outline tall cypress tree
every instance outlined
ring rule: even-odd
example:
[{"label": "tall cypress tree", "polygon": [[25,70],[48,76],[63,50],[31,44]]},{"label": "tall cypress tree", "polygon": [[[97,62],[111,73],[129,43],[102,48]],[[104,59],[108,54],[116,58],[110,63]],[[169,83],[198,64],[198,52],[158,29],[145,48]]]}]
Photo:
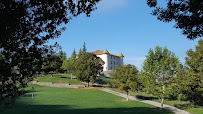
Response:
[{"label": "tall cypress tree", "polygon": [[86,43],[84,41],[83,50],[82,48],[82,53],[86,53],[86,49],[87,51],[86,47]]},{"label": "tall cypress tree", "polygon": [[82,54],[82,50],[81,47],[78,53],[78,57],[79,56]]},{"label": "tall cypress tree", "polygon": [[75,47],[71,56],[72,58],[76,59],[76,54]]}]

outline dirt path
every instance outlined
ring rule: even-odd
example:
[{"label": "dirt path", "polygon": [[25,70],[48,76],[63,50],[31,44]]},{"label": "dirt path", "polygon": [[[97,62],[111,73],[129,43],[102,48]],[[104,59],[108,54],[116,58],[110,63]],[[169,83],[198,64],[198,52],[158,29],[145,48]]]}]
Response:
[{"label": "dirt path", "polygon": [[[168,105],[163,104],[165,105],[163,105],[164,109],[170,110],[170,111],[175,113],[176,114],[191,114],[189,112],[182,110],[179,109]],[[157,102],[149,100],[145,100],[136,98],[132,96],[129,96],[130,101],[131,100],[134,100],[145,103],[150,104],[154,106],[159,107],[161,108],[161,104]],[[94,87],[102,91],[104,91],[118,96],[126,98],[127,96],[127,95],[122,93],[116,92],[112,90],[101,87]]]}]

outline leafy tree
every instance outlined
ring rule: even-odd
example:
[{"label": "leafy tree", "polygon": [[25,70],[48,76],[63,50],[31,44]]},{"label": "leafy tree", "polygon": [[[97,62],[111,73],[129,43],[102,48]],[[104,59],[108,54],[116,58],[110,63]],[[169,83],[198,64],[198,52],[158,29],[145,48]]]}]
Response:
[{"label": "leafy tree", "polygon": [[181,64],[178,59],[173,52],[169,51],[166,47],[162,49],[161,47],[157,46],[156,46],[155,50],[150,49],[143,64],[143,67],[141,71],[141,79],[146,91],[156,96],[160,99],[162,99],[161,105],[162,109],[163,107],[164,98],[168,98],[169,96],[173,94],[173,88],[175,85],[176,84],[172,81],[176,74],[181,68]]},{"label": "leafy tree", "polygon": [[90,79],[94,80],[96,76],[102,72],[103,71],[103,67],[104,63],[102,59],[96,56],[95,54],[91,53],[84,53],[78,57],[75,64],[76,76],[78,80],[84,81],[88,83],[88,88],[89,86]]},{"label": "leafy tree", "polygon": [[72,75],[75,71],[75,65],[76,59],[72,57],[71,56],[68,60],[66,59],[63,63],[62,68],[67,71],[71,73],[71,80],[73,76]]},{"label": "leafy tree", "polygon": [[196,105],[203,106],[203,41],[201,38],[199,41],[199,45],[196,46],[196,50],[194,51],[191,49],[187,51],[187,53],[188,57],[185,58],[187,66],[177,74],[177,82],[179,91],[185,95],[190,101]]},{"label": "leafy tree", "polygon": [[71,73],[71,80],[73,76],[72,75],[75,71],[75,67],[76,57],[76,53],[75,49],[74,49],[72,54],[70,58],[69,59],[65,59],[63,62],[62,67],[63,69]]},{"label": "leafy tree", "polygon": [[203,26],[202,21],[203,23],[203,16],[202,18],[203,13],[202,9],[203,5],[201,4],[203,4],[202,0],[166,0],[167,2],[167,3],[166,7],[162,7],[157,5],[158,1],[157,3],[158,0],[147,0],[147,4],[151,7],[154,7],[154,9],[151,14],[157,16],[157,19],[164,22],[168,22],[175,21],[175,23],[176,23],[174,27],[180,29],[182,29],[182,33],[187,36],[188,39],[194,39],[203,36]]},{"label": "leafy tree", "polygon": [[[27,86],[27,82],[32,80],[33,75],[37,73],[46,57],[48,52],[47,46],[45,45],[49,39],[59,38],[61,32],[65,30],[65,27],[60,26],[67,23],[73,18],[83,13],[90,17],[90,13],[96,8],[96,5],[100,0],[46,0],[1,0],[0,3],[0,50],[2,55],[4,56],[1,63],[2,68],[6,68],[4,72],[0,72],[0,102],[3,103],[8,97],[14,100],[18,96],[22,93],[23,89]],[[11,72],[14,67],[18,68],[18,74],[15,72]],[[3,94],[8,94],[4,97]]]},{"label": "leafy tree", "polygon": [[122,68],[118,66],[114,69],[116,71],[111,75],[114,77],[114,81],[113,79],[112,83],[115,87],[119,87],[117,88],[124,91],[127,93],[127,101],[129,100],[128,95],[128,94],[130,90],[133,91],[137,91],[139,89],[140,81],[139,83],[138,71],[134,65],[133,65],[127,64],[129,65],[123,65],[123,67]]},{"label": "leafy tree", "polygon": [[86,43],[84,41],[83,50],[82,48],[82,53],[86,53],[86,49],[87,51],[86,47]]}]

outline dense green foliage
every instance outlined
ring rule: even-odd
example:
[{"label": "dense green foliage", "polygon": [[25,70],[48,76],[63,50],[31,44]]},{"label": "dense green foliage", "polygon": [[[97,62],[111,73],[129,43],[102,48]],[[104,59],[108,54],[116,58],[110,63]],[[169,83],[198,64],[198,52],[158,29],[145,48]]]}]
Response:
[{"label": "dense green foliage", "polygon": [[115,87],[119,87],[117,88],[124,91],[127,93],[127,102],[128,100],[128,94],[130,90],[133,91],[137,91],[140,85],[138,74],[138,71],[134,65],[133,65],[127,64],[129,65],[124,65],[121,67],[117,66],[114,70],[115,71],[112,75],[114,79],[112,82],[112,83]]},{"label": "dense green foliage", "polygon": [[15,113],[24,114],[44,114],[45,112],[51,114],[66,114],[64,113],[73,114],[81,114],[79,113],[86,114],[107,114],[111,113],[126,114],[142,113],[159,114],[167,114],[171,113],[171,112],[164,110],[162,111],[154,106],[140,102],[132,101],[127,102],[123,101],[121,97],[105,92],[94,89],[74,89],[62,88],[44,87],[36,85],[29,85],[28,91],[29,90],[31,90],[31,87],[35,87],[35,91],[30,93],[35,93],[33,104],[33,105],[29,107],[29,105],[32,101],[31,96],[27,96],[21,97],[17,100],[13,108],[6,111],[5,114],[17,114]]},{"label": "dense green foliage", "polygon": [[147,0],[147,4],[151,7],[154,7],[154,9],[152,12],[153,15],[157,16],[157,19],[164,22],[171,22],[175,21],[175,23],[176,23],[174,27],[177,28],[182,29],[182,33],[185,35],[187,35],[187,38],[190,39],[201,38],[203,35],[203,14],[202,7],[203,9],[203,4],[202,0],[165,0],[166,4],[166,5],[161,6],[157,3],[161,2],[160,3],[162,2],[157,0]]},{"label": "dense green foliage", "polygon": [[173,52],[169,51],[166,47],[164,49],[160,48],[162,47],[156,46],[155,50],[150,49],[147,56],[146,55],[146,59],[143,64],[143,68],[141,71],[141,76],[142,84],[143,84],[145,88],[144,88],[147,92],[151,93],[161,99],[162,99],[162,105],[160,106],[163,106],[163,100],[168,97],[174,93],[173,87],[175,84],[173,81],[174,78],[176,74],[181,68],[182,65],[180,64],[179,60],[175,55]]},{"label": "dense green foliage", "polygon": [[198,105],[203,106],[203,40],[199,40],[199,45],[196,46],[196,50],[194,51],[191,49],[187,51],[187,53],[188,57],[184,58],[186,59],[186,65],[187,65],[182,71],[177,74],[177,81],[176,79],[178,86],[179,92],[183,93],[190,101],[196,105]]},{"label": "dense green foliage", "polygon": [[80,55],[77,59],[75,64],[75,68],[76,76],[78,80],[84,81],[88,83],[88,87],[90,81],[94,81],[96,76],[102,72],[103,71],[103,67],[102,65],[104,64],[103,60],[95,55],[96,54],[90,53],[84,53]]},{"label": "dense green foliage", "polygon": [[52,55],[48,57],[47,57],[46,61],[43,62],[42,67],[42,71],[46,73],[50,72],[53,73],[62,73],[65,71],[62,69],[62,65],[63,63],[66,59],[66,53],[62,51],[61,51],[57,54]]}]

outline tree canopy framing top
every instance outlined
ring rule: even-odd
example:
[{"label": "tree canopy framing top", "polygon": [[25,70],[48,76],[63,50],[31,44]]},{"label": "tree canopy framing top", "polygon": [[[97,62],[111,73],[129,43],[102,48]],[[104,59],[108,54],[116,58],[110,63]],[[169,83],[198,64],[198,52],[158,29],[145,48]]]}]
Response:
[{"label": "tree canopy framing top", "polygon": [[147,0],[147,5],[148,3],[149,7],[154,7],[154,9],[151,14],[157,16],[157,19],[164,22],[168,22],[175,21],[175,23],[176,23],[174,27],[177,28],[182,29],[182,34],[187,35],[187,38],[193,40],[199,37],[202,37],[203,35],[203,1],[201,0],[165,0],[167,1],[167,5],[166,8],[159,6],[158,5],[158,0]]}]

